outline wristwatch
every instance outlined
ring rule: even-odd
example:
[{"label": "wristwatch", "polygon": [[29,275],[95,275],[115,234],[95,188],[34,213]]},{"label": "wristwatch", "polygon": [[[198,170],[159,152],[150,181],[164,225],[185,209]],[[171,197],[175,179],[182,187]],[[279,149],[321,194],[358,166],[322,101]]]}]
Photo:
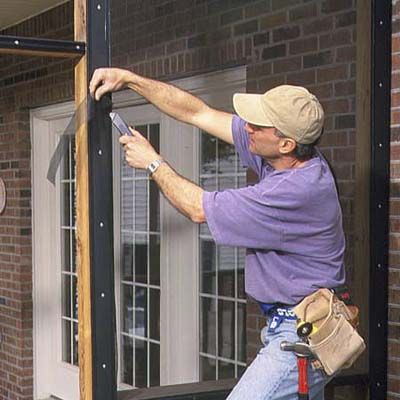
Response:
[{"label": "wristwatch", "polygon": [[152,175],[159,167],[163,162],[166,162],[162,159],[157,159],[149,164],[146,168],[150,175]]}]

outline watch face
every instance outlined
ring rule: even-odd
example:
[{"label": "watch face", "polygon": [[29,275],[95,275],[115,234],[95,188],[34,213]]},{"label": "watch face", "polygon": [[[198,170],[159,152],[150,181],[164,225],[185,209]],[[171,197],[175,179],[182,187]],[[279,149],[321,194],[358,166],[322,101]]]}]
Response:
[{"label": "watch face", "polygon": [[4,180],[1,177],[0,180],[0,214],[4,211],[6,203],[6,192]]}]

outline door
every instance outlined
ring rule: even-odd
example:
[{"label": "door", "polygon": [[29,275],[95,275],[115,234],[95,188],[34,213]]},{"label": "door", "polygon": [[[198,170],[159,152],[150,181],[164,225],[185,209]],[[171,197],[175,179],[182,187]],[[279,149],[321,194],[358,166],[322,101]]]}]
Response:
[{"label": "door", "polygon": [[[72,111],[66,106],[56,109],[50,108],[32,117],[33,169],[33,214],[34,228],[33,232],[34,250],[34,291],[35,387],[35,397],[39,399],[55,396],[59,398],[71,400],[79,400],[77,293],[77,278],[75,256],[75,220],[74,197],[75,189],[74,136],[68,134]],[[52,114],[49,120],[47,113]]]},{"label": "door", "polygon": [[[216,247],[205,225],[200,228],[179,214],[162,196],[145,171],[134,171],[124,163],[117,132],[113,130],[114,240],[119,375],[118,380],[119,389],[173,384],[240,376],[245,365],[245,299],[243,295],[243,251]],[[72,103],[32,111],[33,191],[34,305],[34,326],[35,400],[55,396],[64,400],[79,399],[76,287],[77,283],[75,256],[75,179],[73,125],[71,118],[74,108]],[[245,172],[239,168],[237,158],[230,147],[208,137],[198,129],[169,119],[130,90],[113,95],[114,107],[127,122],[148,137],[161,154],[179,173],[211,190],[242,186],[245,181]],[[244,69],[184,79],[178,85],[201,96],[211,105],[229,110],[233,93],[244,89]]]}]

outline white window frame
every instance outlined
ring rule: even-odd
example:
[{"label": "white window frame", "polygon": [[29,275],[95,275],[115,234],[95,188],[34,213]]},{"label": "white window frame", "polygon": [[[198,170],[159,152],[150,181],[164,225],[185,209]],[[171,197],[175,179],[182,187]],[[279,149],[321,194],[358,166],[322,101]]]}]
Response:
[{"label": "white window frame", "polygon": [[[160,380],[161,385],[195,382],[199,380],[199,250],[198,226],[189,221],[175,210],[162,196],[160,200],[161,213],[161,239],[160,264],[161,274],[160,337],[161,341],[160,364],[161,369]],[[161,154],[172,166],[178,172],[194,182],[198,182],[199,172],[199,128],[178,122],[160,112],[160,144]],[[209,105],[218,108],[232,108],[232,93],[245,92],[246,86],[246,66],[204,74],[173,81],[171,83],[201,98]],[[131,90],[124,90],[113,95],[114,109],[122,109],[146,104],[141,97]],[[115,182],[119,182],[119,149],[115,148],[113,153]],[[114,204],[119,204],[120,189],[115,188]],[[119,228],[119,215],[114,214],[115,222],[114,226]],[[139,125],[147,120],[129,121],[132,125]],[[115,240],[115,255],[119,250],[119,240]],[[119,232],[114,232],[115,238],[119,237]],[[118,274],[121,268],[116,264]],[[119,282],[119,275],[115,279]],[[150,105],[146,107],[155,108]]]}]

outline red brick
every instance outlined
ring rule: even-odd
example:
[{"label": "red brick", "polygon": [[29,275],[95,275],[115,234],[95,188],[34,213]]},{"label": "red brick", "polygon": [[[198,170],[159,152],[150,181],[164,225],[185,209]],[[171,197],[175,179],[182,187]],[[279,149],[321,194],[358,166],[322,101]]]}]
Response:
[{"label": "red brick", "polygon": [[297,21],[303,19],[309,19],[316,16],[318,11],[317,10],[317,5],[315,4],[310,4],[302,6],[289,10],[289,17],[290,21]]},{"label": "red brick", "polygon": [[322,49],[340,46],[347,45],[352,42],[351,41],[351,31],[347,29],[343,30],[340,30],[331,32],[327,34],[324,34],[319,37],[320,49]]},{"label": "red brick", "polygon": [[260,29],[265,30],[269,30],[277,26],[281,26],[285,24],[287,21],[287,15],[288,14],[285,12],[280,13],[267,15],[261,18],[260,21]]},{"label": "red brick", "polygon": [[289,73],[287,76],[287,84],[305,86],[311,85],[315,84],[316,80],[315,75],[316,77],[316,74],[314,70],[309,70],[305,71],[302,71],[293,73]]},{"label": "red brick", "polygon": [[291,58],[286,58],[282,60],[276,61],[273,62],[273,72],[276,73],[282,73],[294,71],[298,71],[301,67],[302,61],[301,57],[293,57]]},{"label": "red brick", "polygon": [[396,53],[400,52],[400,36],[392,36],[392,53]]},{"label": "red brick", "polygon": [[330,81],[343,80],[347,78],[348,78],[348,66],[346,65],[341,65],[337,66],[331,66],[323,68],[318,69],[317,72],[317,81],[320,82],[326,82]]},{"label": "red brick", "polygon": [[347,62],[354,61],[356,58],[356,47],[354,46],[349,46],[345,47],[341,47],[336,49],[336,57],[335,61],[339,63],[342,62]]},{"label": "red brick", "polygon": [[354,95],[355,93],[355,81],[347,81],[345,82],[339,82],[335,83],[335,95],[338,96],[343,96]]},{"label": "red brick", "polygon": [[289,42],[289,54],[300,54],[317,51],[318,47],[318,40],[316,36],[313,37],[303,38]]},{"label": "red brick", "polygon": [[396,107],[400,107],[400,92],[392,92],[391,97],[391,106],[392,108]]}]

